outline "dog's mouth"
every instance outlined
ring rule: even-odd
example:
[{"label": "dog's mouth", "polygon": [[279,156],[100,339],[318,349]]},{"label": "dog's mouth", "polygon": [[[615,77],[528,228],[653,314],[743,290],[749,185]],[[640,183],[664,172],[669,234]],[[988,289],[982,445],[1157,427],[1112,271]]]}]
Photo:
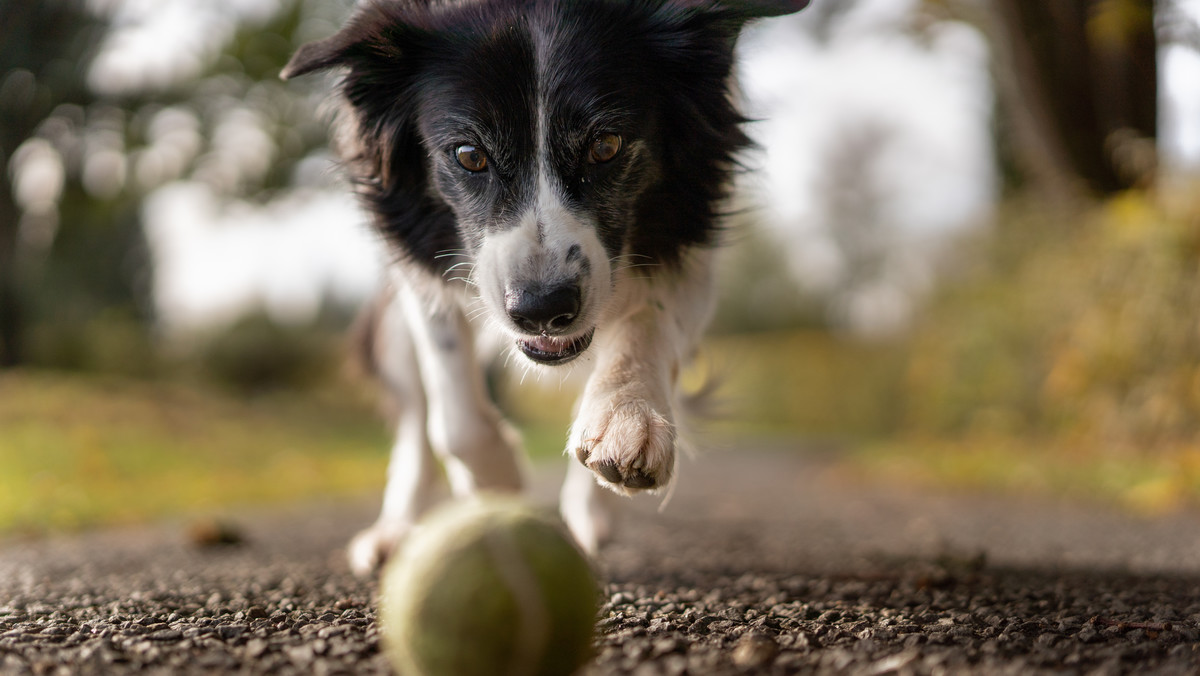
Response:
[{"label": "dog's mouth", "polygon": [[559,365],[564,364],[576,358],[590,346],[595,332],[594,328],[577,337],[573,338],[564,338],[542,335],[529,338],[518,339],[517,346],[526,357],[538,363],[549,365]]}]

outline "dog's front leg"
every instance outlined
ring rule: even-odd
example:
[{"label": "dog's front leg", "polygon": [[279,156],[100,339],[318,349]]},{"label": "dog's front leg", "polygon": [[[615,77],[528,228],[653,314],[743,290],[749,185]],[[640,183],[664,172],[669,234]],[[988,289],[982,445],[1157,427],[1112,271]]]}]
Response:
[{"label": "dog's front leg", "polygon": [[347,549],[352,570],[361,575],[373,573],[391,554],[435,499],[438,474],[435,457],[441,460],[455,496],[467,496],[482,490],[519,491],[521,482],[516,453],[517,435],[505,425],[487,395],[482,370],[474,353],[473,336],[460,308],[450,300],[432,298],[408,286],[409,281],[397,278],[391,297],[377,318],[372,349],[379,377],[397,409],[396,434],[389,465],[382,510],[377,522],[353,538]]},{"label": "dog's front leg", "polygon": [[600,348],[595,369],[585,388],[577,418],[572,425],[570,448],[576,458],[594,472],[604,486],[623,494],[666,486],[673,475],[675,459],[674,375],[679,370],[679,359],[658,326],[667,319],[659,308],[647,305],[612,329]]},{"label": "dog's front leg", "polygon": [[515,492],[522,488],[522,480],[518,460],[519,437],[515,431],[503,421],[487,392],[484,373],[475,351],[474,335],[460,305],[435,294],[424,293],[412,286],[405,286],[401,291],[405,296],[404,308],[413,338],[421,380],[426,394],[428,434],[431,446],[442,462],[455,497],[471,496],[483,491]]},{"label": "dog's front leg", "polygon": [[[596,338],[596,365],[585,387],[576,420],[572,426],[568,451],[595,473],[600,485],[623,494],[665,487],[671,480],[675,468],[677,383],[681,369],[691,354],[711,314],[713,292],[708,253],[691,257],[679,273],[647,283],[630,294],[625,313]],[[582,514],[595,509],[564,504],[564,516],[573,513],[577,522]],[[584,529],[572,526],[577,533]]]},{"label": "dog's front leg", "polygon": [[378,300],[374,311],[363,318],[364,355],[379,379],[394,410],[395,435],[387,470],[387,479],[381,512],[376,522],[356,535],[347,546],[350,567],[357,575],[369,575],[379,568],[408,533],[421,515],[437,499],[438,473],[437,464],[428,440],[426,395],[421,381],[414,341],[403,307],[404,300],[392,288]]}]

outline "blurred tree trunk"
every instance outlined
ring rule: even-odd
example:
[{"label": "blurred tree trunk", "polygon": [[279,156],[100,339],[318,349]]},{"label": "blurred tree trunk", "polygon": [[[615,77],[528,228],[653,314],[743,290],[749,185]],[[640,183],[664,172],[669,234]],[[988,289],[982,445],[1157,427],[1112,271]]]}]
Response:
[{"label": "blurred tree trunk", "polygon": [[107,28],[106,22],[89,11],[82,0],[0,0],[0,368],[16,366],[26,357],[25,335],[28,328],[28,296],[34,285],[28,278],[19,232],[22,213],[14,192],[14,155],[24,142],[38,133],[39,127],[62,104],[86,105],[94,99],[84,83],[87,69]]},{"label": "blurred tree trunk", "polygon": [[[997,31],[991,31],[1001,68],[1011,69],[1011,79],[999,83],[1009,118],[1023,118],[1025,129],[1016,154],[1041,154],[1039,158],[1018,158],[1019,164],[1041,163],[1043,173],[1049,170],[1097,195],[1106,195],[1139,185],[1152,176],[1154,169],[1153,143],[1157,136],[1158,98],[1157,41],[1154,18],[1154,0],[991,0]],[[1034,181],[1045,177],[1026,176]]]},{"label": "blurred tree trunk", "polygon": [[[17,287],[16,252],[19,213],[12,195],[8,172],[4,171],[0,180],[0,369],[14,366],[21,362],[23,354],[21,341],[23,321],[20,304],[20,294]],[[0,169],[7,164],[9,149],[0,141]]]}]

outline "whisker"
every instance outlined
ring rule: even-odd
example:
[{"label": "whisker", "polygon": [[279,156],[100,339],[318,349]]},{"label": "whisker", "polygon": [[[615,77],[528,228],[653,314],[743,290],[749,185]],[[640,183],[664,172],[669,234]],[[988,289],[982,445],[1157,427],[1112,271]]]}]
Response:
[{"label": "whisker", "polygon": [[630,253],[631,254],[621,254],[610,258],[610,264],[624,261],[631,258],[641,258],[649,260],[653,260],[652,257],[647,255]]},{"label": "whisker", "polygon": [[[474,322],[487,314],[487,307],[481,307],[467,313],[466,317],[469,322]],[[486,319],[490,319],[490,317]]]},{"label": "whisker", "polygon": [[614,268],[612,272],[618,272],[630,269],[641,268],[647,268],[658,267],[658,264],[646,264],[630,264]]}]

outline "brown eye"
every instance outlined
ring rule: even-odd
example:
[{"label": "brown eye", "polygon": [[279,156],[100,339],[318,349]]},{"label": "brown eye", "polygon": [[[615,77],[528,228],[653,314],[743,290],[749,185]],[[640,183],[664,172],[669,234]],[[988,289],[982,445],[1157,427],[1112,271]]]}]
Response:
[{"label": "brown eye", "polygon": [[486,169],[488,164],[487,154],[481,149],[471,145],[463,145],[456,148],[455,153],[458,163],[465,169],[476,174]]},{"label": "brown eye", "polygon": [[605,133],[599,135],[593,140],[590,151],[589,162],[594,163],[604,163],[613,159],[620,152],[622,145],[622,140],[620,136],[612,133]]}]

